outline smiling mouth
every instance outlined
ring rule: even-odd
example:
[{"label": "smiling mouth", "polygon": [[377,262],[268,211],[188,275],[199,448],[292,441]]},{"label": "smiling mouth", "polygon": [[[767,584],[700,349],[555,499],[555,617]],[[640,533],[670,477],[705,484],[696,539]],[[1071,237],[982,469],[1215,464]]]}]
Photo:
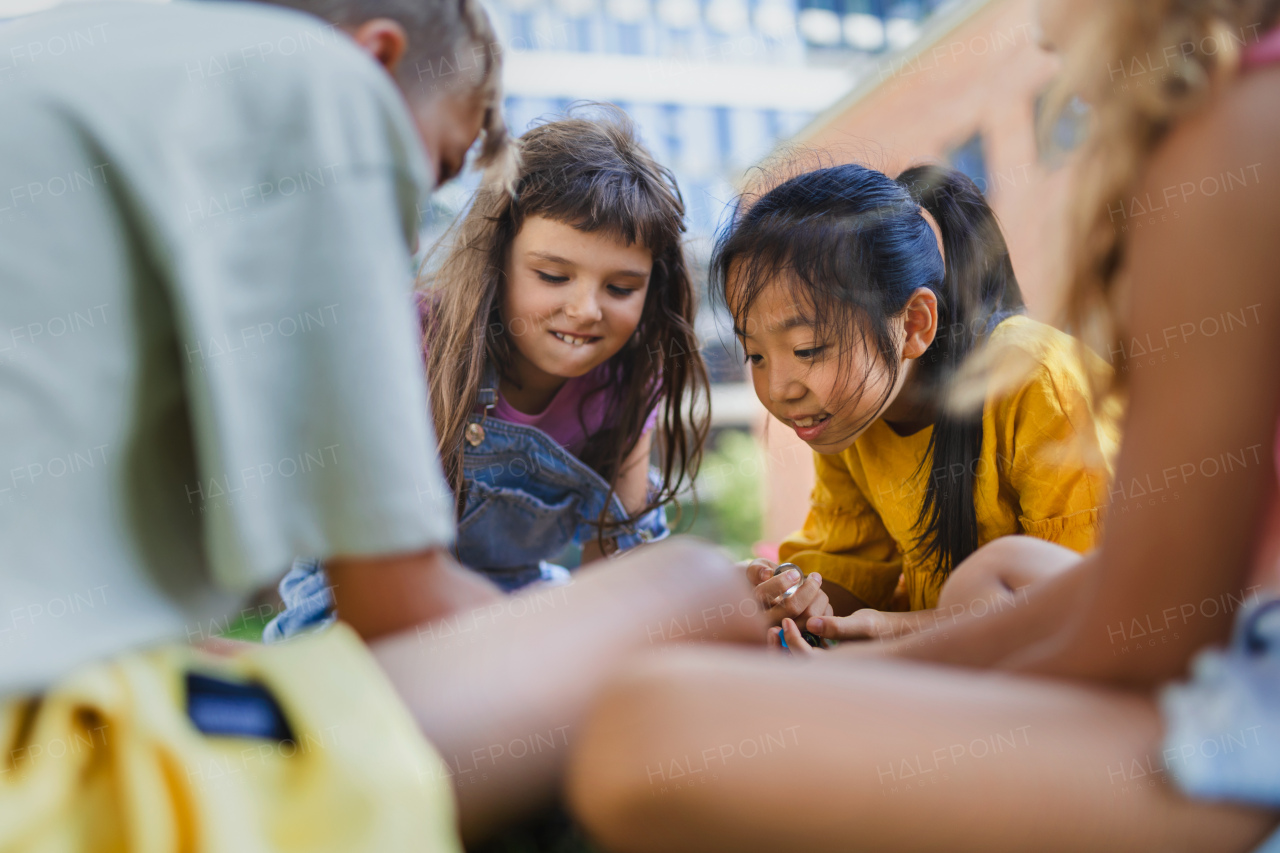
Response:
[{"label": "smiling mouth", "polygon": [[577,336],[552,330],[552,334],[560,340],[574,347],[579,347],[588,344],[594,343],[602,339],[598,336]]},{"label": "smiling mouth", "polygon": [[831,414],[821,414],[819,415],[796,419],[788,419],[789,423],[798,428],[809,428],[825,422],[830,419]]}]

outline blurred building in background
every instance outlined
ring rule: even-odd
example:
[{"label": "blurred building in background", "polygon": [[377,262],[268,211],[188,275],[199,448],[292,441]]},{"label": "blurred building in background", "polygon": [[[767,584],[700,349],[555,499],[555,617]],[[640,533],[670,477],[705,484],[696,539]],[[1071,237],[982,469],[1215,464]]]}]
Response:
[{"label": "blurred building in background", "polygon": [[696,238],[710,234],[739,177],[781,141],[789,138],[842,97],[875,66],[875,58],[913,43],[937,0],[572,0],[493,0],[488,4],[506,51],[506,106],[511,127],[520,133],[538,118],[560,113],[574,100],[606,101],[624,108],[637,122],[654,156],[676,172],[689,203],[691,229]]}]

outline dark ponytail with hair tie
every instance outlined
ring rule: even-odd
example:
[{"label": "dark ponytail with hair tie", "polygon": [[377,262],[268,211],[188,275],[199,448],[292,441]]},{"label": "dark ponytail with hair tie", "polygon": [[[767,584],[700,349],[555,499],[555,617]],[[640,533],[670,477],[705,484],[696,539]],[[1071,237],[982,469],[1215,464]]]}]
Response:
[{"label": "dark ponytail with hair tie", "polygon": [[[939,328],[934,343],[922,358],[918,374],[936,401],[945,399],[946,386],[964,361],[1002,320],[1025,309],[1008,250],[996,216],[975,183],[961,172],[933,166],[918,166],[905,171],[896,179],[936,221],[941,235],[945,271],[939,294]],[[983,437],[982,412],[958,413],[940,404],[926,458],[932,465],[918,522],[927,541],[926,555],[938,557],[937,573],[947,575],[979,546],[974,490]]]}]

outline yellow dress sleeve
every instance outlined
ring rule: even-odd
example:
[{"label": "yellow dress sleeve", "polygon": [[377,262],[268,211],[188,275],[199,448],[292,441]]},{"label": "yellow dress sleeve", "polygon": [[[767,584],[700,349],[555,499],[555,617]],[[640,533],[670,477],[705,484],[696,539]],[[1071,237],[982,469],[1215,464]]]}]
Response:
[{"label": "yellow dress sleeve", "polygon": [[1083,372],[1074,366],[1074,357],[1061,352],[1045,362],[1015,397],[1004,406],[1001,454],[1008,484],[1018,496],[1018,521],[1023,533],[1082,552],[1094,547],[1099,535],[1119,436],[1113,412],[1094,413]]},{"label": "yellow dress sleeve", "polygon": [[811,507],[802,529],[781,542],[779,553],[781,561],[795,562],[805,573],[819,572],[825,581],[831,581],[848,590],[872,607],[885,610],[890,604],[902,570],[902,556],[881,519],[855,482],[842,455],[815,454],[816,482],[811,498]]}]

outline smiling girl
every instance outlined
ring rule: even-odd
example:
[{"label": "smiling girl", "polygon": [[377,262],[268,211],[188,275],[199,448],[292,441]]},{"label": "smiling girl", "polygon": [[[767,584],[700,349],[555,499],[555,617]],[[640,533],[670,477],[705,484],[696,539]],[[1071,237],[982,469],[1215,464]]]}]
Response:
[{"label": "smiling girl", "polygon": [[[943,585],[977,548],[1000,537],[1022,533],[1080,553],[1094,546],[1117,436],[1111,419],[1091,416],[1088,372],[1108,369],[1096,358],[1082,366],[1072,338],[1022,315],[1023,301],[999,224],[977,187],[961,173],[929,166],[910,169],[896,180],[860,165],[841,165],[796,176],[741,207],[718,244],[713,270],[745,349],[756,394],[769,411],[815,451],[817,480],[804,528],[781,543],[780,556],[811,576],[785,601],[780,594],[800,580],[800,571],[772,578],[771,566],[749,566],[760,600],[771,607],[775,623],[790,616],[831,638],[875,632],[886,620],[864,612],[855,626],[824,617],[860,611],[937,608]],[[1035,572],[994,570],[990,564],[956,573],[953,592],[971,600],[1014,590],[1035,579]],[[988,346],[995,373],[978,386],[977,406],[959,408],[954,397],[975,382],[957,383],[959,365],[981,346]],[[925,213],[937,224],[940,243]]]},{"label": "smiling girl", "polygon": [[[684,205],[673,176],[649,155],[623,112],[610,110],[597,119],[570,118],[536,127],[521,138],[522,166],[513,197],[499,188],[481,190],[427,296],[435,306],[424,322],[431,401],[447,476],[459,500],[459,558],[511,589],[540,578],[538,565],[573,541],[583,547],[584,562],[668,535],[661,506],[672,500],[696,469],[709,425],[709,405],[695,418],[690,404],[709,390],[693,327],[696,297],[683,252]],[[660,464],[651,472],[649,458],[656,443]]]},{"label": "smiling girl", "polygon": [[[642,146],[624,113],[607,109],[599,119],[569,118],[532,128],[519,140],[521,160],[513,191],[497,186],[482,186],[421,295],[423,338],[431,403],[440,455],[457,502],[457,558],[507,590],[566,577],[564,569],[548,562],[573,542],[581,546],[583,563],[668,536],[664,509],[696,471],[709,426],[709,405],[692,406],[709,392],[693,326],[696,298],[683,252],[684,204],[674,179]],[[324,573],[313,560],[299,560],[279,588],[288,608],[267,627],[266,639],[277,639],[333,617]],[[655,446],[660,462],[652,470],[648,461]]]}]

